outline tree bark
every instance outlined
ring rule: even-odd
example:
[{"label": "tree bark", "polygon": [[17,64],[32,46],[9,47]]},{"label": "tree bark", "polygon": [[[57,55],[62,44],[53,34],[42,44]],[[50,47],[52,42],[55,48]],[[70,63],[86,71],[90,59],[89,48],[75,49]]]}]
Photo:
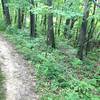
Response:
[{"label": "tree bark", "polygon": [[58,35],[60,35],[60,33],[61,29],[60,31],[62,20],[62,16],[60,16],[60,19],[58,29]]},{"label": "tree bark", "polygon": [[18,10],[18,28],[21,29],[23,25],[24,19],[24,10],[20,8]]},{"label": "tree bark", "polygon": [[[35,14],[33,14],[30,10],[30,36],[32,37],[36,37],[37,33],[36,35],[36,25],[35,20],[36,22],[35,18]],[[35,6],[34,5],[34,0],[30,0],[31,5]],[[31,6],[31,8],[32,8],[32,7]]]},{"label": "tree bark", "polygon": [[[48,29],[47,40],[47,44],[54,48],[55,48],[55,42],[54,33],[53,20],[53,13],[49,13],[48,18]],[[47,0],[47,2],[48,6],[52,6],[52,0]]]},{"label": "tree bark", "polygon": [[18,12],[18,28],[21,29],[22,28],[21,19],[21,9],[19,7]]},{"label": "tree bark", "polygon": [[84,50],[86,38],[87,30],[87,19],[89,15],[89,8],[88,10],[89,4],[89,0],[85,0],[84,3],[84,9],[83,18],[82,22],[81,29],[79,36],[79,40],[78,45],[79,46],[77,56],[80,60],[83,60]]},{"label": "tree bark", "polygon": [[68,28],[70,23],[70,19],[66,19],[64,30],[64,35],[65,39],[69,34],[68,33]]},{"label": "tree bark", "polygon": [[10,25],[11,24],[11,20],[9,10],[9,8],[7,4],[8,4],[8,1],[6,0],[1,0],[3,10],[3,14],[7,25]]},{"label": "tree bark", "polygon": [[72,30],[76,21],[73,17],[71,20],[70,26],[70,30]]},{"label": "tree bark", "polygon": [[[95,29],[95,23],[94,25],[95,19],[93,17],[90,24],[90,29],[88,33],[88,37],[86,47],[86,56],[89,51],[90,51],[91,47],[91,40],[93,36],[93,33]],[[95,15],[96,5],[95,3],[93,9],[93,14],[91,15]]]}]

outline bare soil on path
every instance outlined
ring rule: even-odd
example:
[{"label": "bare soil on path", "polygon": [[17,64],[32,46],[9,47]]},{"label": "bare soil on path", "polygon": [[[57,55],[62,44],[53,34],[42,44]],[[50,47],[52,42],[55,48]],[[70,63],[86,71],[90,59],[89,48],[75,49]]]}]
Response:
[{"label": "bare soil on path", "polygon": [[27,61],[24,60],[22,56],[17,53],[14,47],[1,36],[0,37],[0,62],[2,62],[2,66],[0,66],[5,76],[6,80],[5,80],[6,96],[6,100],[38,100],[38,97],[34,91],[35,83],[36,83],[35,80],[35,76],[34,71],[31,65],[28,64]]}]

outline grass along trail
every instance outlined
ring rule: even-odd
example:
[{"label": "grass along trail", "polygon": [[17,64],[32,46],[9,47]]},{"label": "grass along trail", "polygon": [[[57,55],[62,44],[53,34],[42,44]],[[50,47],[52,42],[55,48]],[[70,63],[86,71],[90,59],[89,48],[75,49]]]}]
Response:
[{"label": "grass along trail", "polygon": [[0,36],[0,62],[2,62],[2,66],[0,66],[2,71],[3,71],[4,74],[6,79],[5,81],[6,95],[6,100],[38,100],[38,97],[34,91],[35,83],[35,77],[34,72],[31,67],[31,65],[27,64],[27,63],[16,51],[4,38]]}]

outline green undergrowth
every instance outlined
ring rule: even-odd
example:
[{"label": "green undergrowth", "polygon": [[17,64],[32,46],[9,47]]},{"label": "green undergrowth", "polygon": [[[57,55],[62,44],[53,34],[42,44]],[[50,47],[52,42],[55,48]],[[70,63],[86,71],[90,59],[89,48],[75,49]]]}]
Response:
[{"label": "green undergrowth", "polygon": [[48,47],[47,46],[45,42],[46,38],[46,36],[39,36],[35,39],[30,38],[29,35],[28,31],[23,29],[24,30],[18,30],[14,27],[8,27],[3,35],[10,41],[15,45],[18,52],[24,55],[25,59],[28,60],[29,63],[32,63],[35,68],[35,70],[37,78],[37,86],[36,84],[37,91],[41,97],[41,100],[100,100],[100,61],[99,57],[100,49],[94,49],[94,51],[90,52],[87,58],[83,62],[78,59],[75,57],[76,53],[76,49],[75,49],[68,44],[63,38],[61,43],[60,41],[61,37],[56,39],[57,43],[56,42],[57,45],[55,50]]},{"label": "green undergrowth", "polygon": [[[4,21],[5,21],[0,18],[0,31],[3,31],[6,30],[6,25]],[[1,17],[1,16],[0,16]]]},{"label": "green undergrowth", "polygon": [[4,77],[3,77],[1,69],[0,70],[0,100],[6,100],[5,97],[4,86],[3,88],[4,82]]}]

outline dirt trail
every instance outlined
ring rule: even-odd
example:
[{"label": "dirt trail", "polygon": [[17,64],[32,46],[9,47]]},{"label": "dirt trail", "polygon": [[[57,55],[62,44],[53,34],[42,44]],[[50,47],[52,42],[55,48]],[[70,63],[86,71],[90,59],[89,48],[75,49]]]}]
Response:
[{"label": "dirt trail", "polygon": [[35,76],[33,71],[30,65],[29,66],[26,62],[16,51],[3,37],[0,37],[0,62],[2,62],[2,66],[0,66],[5,75],[6,79],[5,83],[6,93],[6,100],[38,100],[38,96],[36,95],[34,91],[35,83]]}]

